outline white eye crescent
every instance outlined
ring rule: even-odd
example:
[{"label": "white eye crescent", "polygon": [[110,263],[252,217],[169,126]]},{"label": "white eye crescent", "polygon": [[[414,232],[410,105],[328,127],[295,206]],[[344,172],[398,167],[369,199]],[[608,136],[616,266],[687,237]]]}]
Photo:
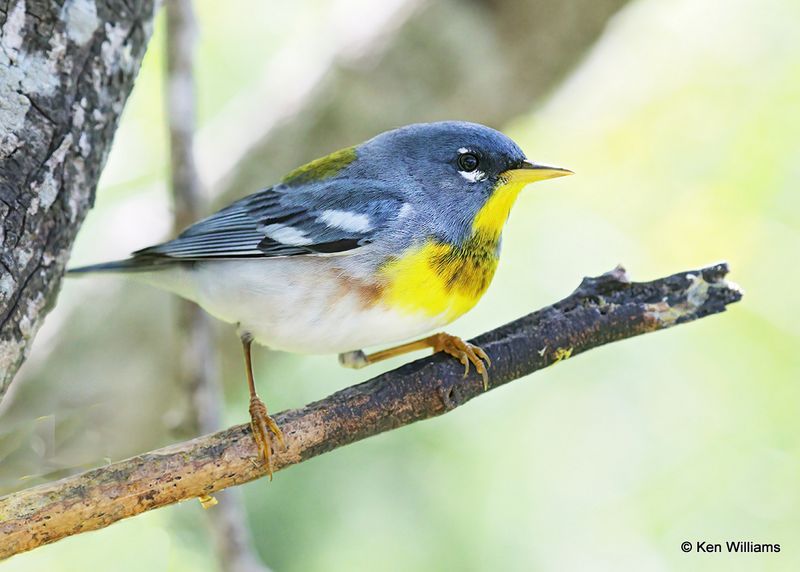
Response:
[{"label": "white eye crescent", "polygon": [[459,171],[459,174],[465,179],[471,182],[478,182],[486,178],[485,172],[476,169],[476,170],[470,172],[464,171]]}]

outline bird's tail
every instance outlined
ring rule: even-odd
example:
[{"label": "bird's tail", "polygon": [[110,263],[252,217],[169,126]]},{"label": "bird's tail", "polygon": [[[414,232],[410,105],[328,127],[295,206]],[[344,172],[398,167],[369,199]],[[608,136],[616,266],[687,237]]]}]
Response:
[{"label": "bird's tail", "polygon": [[154,267],[159,266],[159,262],[149,257],[137,257],[74,268],[67,269],[67,275],[72,276],[77,276],[90,273],[118,273],[141,272],[152,271]]}]

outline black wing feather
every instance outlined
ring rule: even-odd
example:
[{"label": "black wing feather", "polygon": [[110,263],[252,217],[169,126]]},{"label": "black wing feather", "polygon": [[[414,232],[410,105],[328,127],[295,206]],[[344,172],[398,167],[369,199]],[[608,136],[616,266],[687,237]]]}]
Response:
[{"label": "black wing feather", "polygon": [[[402,200],[379,184],[357,193],[342,188],[343,181],[334,181],[329,185],[312,185],[307,189],[291,189],[280,185],[246,197],[189,227],[173,240],[137,251],[135,257],[161,257],[169,259],[190,260],[250,258],[323,254],[329,255],[349,251],[371,242],[375,234],[397,215]],[[327,210],[343,211],[364,217],[370,223],[362,228],[329,225],[323,220],[322,215]],[[288,237],[278,232],[288,230]]]}]

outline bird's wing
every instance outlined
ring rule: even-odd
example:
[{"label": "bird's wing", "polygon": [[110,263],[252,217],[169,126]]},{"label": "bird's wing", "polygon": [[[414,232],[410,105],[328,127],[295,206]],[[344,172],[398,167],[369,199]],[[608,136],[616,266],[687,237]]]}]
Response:
[{"label": "bird's wing", "polygon": [[325,184],[318,184],[309,189],[293,188],[281,185],[261,191],[238,201],[188,228],[174,240],[135,252],[133,257],[192,260],[271,257],[302,255],[328,255],[349,251],[369,243],[391,221],[397,217],[403,203],[400,197],[379,183],[360,182],[365,187],[358,190],[343,189],[344,181],[336,181]]}]

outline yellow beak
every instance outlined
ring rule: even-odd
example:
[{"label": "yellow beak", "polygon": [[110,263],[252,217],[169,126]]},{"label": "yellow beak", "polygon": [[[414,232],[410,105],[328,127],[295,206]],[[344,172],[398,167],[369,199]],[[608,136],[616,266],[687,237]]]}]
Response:
[{"label": "yellow beak", "polygon": [[560,177],[574,174],[573,171],[563,168],[552,166],[537,164],[526,159],[516,168],[507,170],[501,173],[501,177],[510,183],[519,183],[526,184],[548,179]]}]

